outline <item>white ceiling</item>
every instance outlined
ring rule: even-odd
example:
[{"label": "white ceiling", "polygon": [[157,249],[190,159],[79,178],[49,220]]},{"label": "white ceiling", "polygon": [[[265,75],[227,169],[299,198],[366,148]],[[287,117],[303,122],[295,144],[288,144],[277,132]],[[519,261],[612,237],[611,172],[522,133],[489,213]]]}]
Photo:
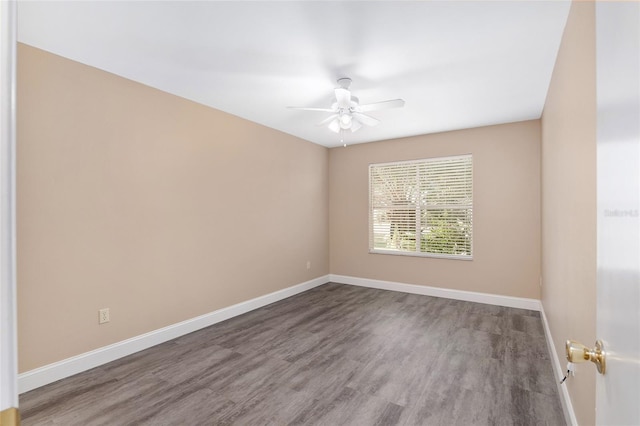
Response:
[{"label": "white ceiling", "polygon": [[382,123],[345,135],[345,143],[351,144],[531,119],[540,118],[570,4],[566,1],[257,1],[160,1],[84,1],[23,1],[18,3],[18,37],[19,41],[189,99],[328,147],[341,145],[339,135],[315,124],[327,117],[327,113],[290,110],[287,106],[330,107],[337,77],[352,77],[351,91],[363,104],[397,98],[406,100],[405,108],[370,112]]}]

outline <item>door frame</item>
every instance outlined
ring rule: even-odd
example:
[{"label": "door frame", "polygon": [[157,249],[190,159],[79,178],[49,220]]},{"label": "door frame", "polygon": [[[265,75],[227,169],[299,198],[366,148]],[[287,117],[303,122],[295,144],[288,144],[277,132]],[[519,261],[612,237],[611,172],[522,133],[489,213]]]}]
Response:
[{"label": "door frame", "polygon": [[16,120],[16,16],[17,1],[13,0],[2,0],[0,4],[0,136],[0,421],[4,425],[19,424],[18,403],[17,370],[16,261],[16,223],[15,219],[16,193],[15,177]]}]

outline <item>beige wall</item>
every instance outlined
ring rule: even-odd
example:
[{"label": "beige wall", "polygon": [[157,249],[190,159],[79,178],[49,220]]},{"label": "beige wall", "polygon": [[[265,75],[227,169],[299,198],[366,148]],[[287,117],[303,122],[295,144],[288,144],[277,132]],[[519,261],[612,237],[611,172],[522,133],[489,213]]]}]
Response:
[{"label": "beige wall", "polygon": [[[328,149],[87,66],[20,44],[18,54],[17,192],[19,368],[22,372],[328,274]],[[98,308],[111,309],[111,323],[98,326]]]},{"label": "beige wall", "polygon": [[[596,313],[596,91],[595,58],[595,8],[593,2],[573,2],[553,74],[542,118],[542,270],[543,276],[542,301],[558,356],[564,363],[564,341],[570,337],[590,346],[595,341]],[[595,424],[595,367],[580,365],[576,377],[566,382],[579,425]]]},{"label": "beige wall", "polygon": [[[329,273],[519,297],[540,298],[540,268],[543,276],[542,300],[561,359],[564,339],[571,337],[588,343],[595,340],[595,44],[593,4],[573,4],[541,122],[532,121],[414,137],[328,150],[291,136],[24,45],[18,50],[18,278],[20,372],[29,370]],[[465,261],[368,254],[368,164],[468,153],[474,155],[474,261]],[[595,396],[592,369],[583,369],[567,384],[580,424],[593,424]],[[111,307],[112,322],[98,326],[97,309]]]},{"label": "beige wall", "polygon": [[[535,299],[539,299],[540,255],[540,121],[530,121],[436,134],[330,149],[330,247],[331,273],[342,275]],[[468,261],[375,254],[368,254],[368,164],[463,154],[473,153],[474,181],[474,210],[473,261]]]}]

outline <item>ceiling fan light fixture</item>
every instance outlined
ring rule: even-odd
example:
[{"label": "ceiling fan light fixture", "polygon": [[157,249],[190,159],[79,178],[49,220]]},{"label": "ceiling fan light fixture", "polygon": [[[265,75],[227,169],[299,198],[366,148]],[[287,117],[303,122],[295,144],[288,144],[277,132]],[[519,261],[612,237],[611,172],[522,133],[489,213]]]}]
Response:
[{"label": "ceiling fan light fixture", "polygon": [[329,123],[328,127],[332,132],[339,133],[341,130],[340,122],[338,118],[335,119]]},{"label": "ceiling fan light fixture", "polygon": [[345,129],[347,129],[351,127],[352,121],[352,117],[349,113],[344,113],[340,115],[340,126]]}]

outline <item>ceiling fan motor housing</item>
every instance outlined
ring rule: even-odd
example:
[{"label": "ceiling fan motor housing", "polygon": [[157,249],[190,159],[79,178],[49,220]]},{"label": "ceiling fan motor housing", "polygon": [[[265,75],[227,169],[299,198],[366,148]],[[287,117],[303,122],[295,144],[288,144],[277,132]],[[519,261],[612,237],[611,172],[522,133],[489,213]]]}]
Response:
[{"label": "ceiling fan motor housing", "polygon": [[348,89],[350,86],[352,82],[351,78],[345,77],[337,80],[338,85],[342,88],[344,89]]}]

